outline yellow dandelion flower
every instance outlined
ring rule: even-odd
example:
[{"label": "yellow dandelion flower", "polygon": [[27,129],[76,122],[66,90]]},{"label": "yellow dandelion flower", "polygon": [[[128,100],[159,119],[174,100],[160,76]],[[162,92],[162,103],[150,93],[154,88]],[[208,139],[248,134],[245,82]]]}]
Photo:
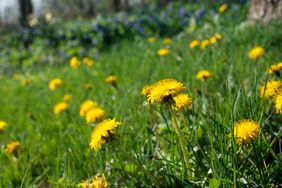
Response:
[{"label": "yellow dandelion flower", "polygon": [[217,42],[217,38],[214,36],[210,38],[210,42],[211,44],[215,44]]},{"label": "yellow dandelion flower", "polygon": [[13,80],[19,80],[20,79],[20,75],[18,74],[14,74],[12,77]]},{"label": "yellow dandelion flower", "polygon": [[189,45],[189,48],[193,49],[198,46],[200,45],[200,41],[196,40],[192,40]]},{"label": "yellow dandelion flower", "polygon": [[264,48],[260,46],[258,46],[253,48],[249,51],[249,55],[248,53],[250,59],[256,60],[263,56],[265,52]]},{"label": "yellow dandelion flower", "polygon": [[71,58],[70,63],[71,68],[75,69],[79,67],[81,63],[77,57],[75,56]]},{"label": "yellow dandelion flower", "polygon": [[82,61],[84,61],[82,62],[90,67],[94,64],[94,61],[93,61],[87,57],[84,57]]},{"label": "yellow dandelion flower", "polygon": [[197,79],[203,81],[211,77],[212,77],[212,73],[210,71],[206,70],[202,70],[198,72],[196,76]]},{"label": "yellow dandelion flower", "polygon": [[61,79],[57,78],[53,79],[49,82],[49,89],[52,90],[56,90],[59,86],[63,84],[63,81]]},{"label": "yellow dandelion flower", "polygon": [[112,140],[114,136],[114,130],[119,124],[120,126],[120,122],[116,122],[116,120],[114,119],[107,119],[98,124],[94,129],[91,135],[90,146],[92,149],[96,150],[96,151],[100,149],[102,144],[104,144]]},{"label": "yellow dandelion flower", "polygon": [[101,108],[95,107],[97,108],[93,108],[87,112],[85,118],[87,123],[92,123],[96,122],[96,120],[103,118],[103,117],[105,113],[105,111]]},{"label": "yellow dandelion flower", "polygon": [[16,153],[17,153],[20,148],[20,142],[18,141],[13,141],[15,142],[11,142],[6,145],[6,147],[5,152],[9,154]]},{"label": "yellow dandelion flower", "polygon": [[148,95],[147,94],[148,102],[153,103],[156,101],[160,103],[168,102],[168,100],[172,99],[172,97],[183,91],[185,88],[183,84],[183,83],[176,81],[178,80],[172,79],[166,79],[159,81],[152,85],[152,87]]},{"label": "yellow dandelion flower", "polygon": [[95,102],[91,100],[85,100],[80,106],[80,116],[84,117],[88,111],[97,106]]},{"label": "yellow dandelion flower", "polygon": [[65,102],[61,102],[57,104],[56,104],[54,108],[54,112],[57,116],[58,115],[64,111],[66,111],[68,108],[68,104]]},{"label": "yellow dandelion flower", "polygon": [[270,66],[270,67],[268,71],[269,74],[278,73],[279,73],[279,72],[282,67],[282,62],[280,62],[278,63]]},{"label": "yellow dandelion flower", "polygon": [[219,8],[219,12],[222,13],[226,11],[228,7],[227,4],[222,4]]},{"label": "yellow dandelion flower", "polygon": [[282,90],[281,90],[279,91],[278,91],[274,98],[274,101],[273,99],[275,106],[276,112],[282,115]]},{"label": "yellow dandelion flower", "polygon": [[62,98],[63,103],[64,102],[68,102],[72,99],[72,95],[69,94],[65,94]]},{"label": "yellow dandelion flower", "polygon": [[92,88],[92,85],[89,83],[87,83],[84,85],[84,89],[89,90],[93,89]]},{"label": "yellow dandelion flower", "polygon": [[222,35],[217,33],[217,34],[214,35],[214,37],[215,37],[219,40],[223,39],[222,38]]},{"label": "yellow dandelion flower", "polygon": [[282,88],[281,82],[279,81],[273,80],[269,80],[271,81],[267,81],[267,83],[262,85],[260,92],[261,96],[267,98],[274,96],[279,89],[281,86]]},{"label": "yellow dandelion flower", "polygon": [[155,37],[149,37],[148,40],[148,42],[153,43],[157,40],[156,39]]},{"label": "yellow dandelion flower", "polygon": [[141,92],[142,95],[147,96],[150,92],[152,88],[152,85],[148,85],[144,87],[143,88]]},{"label": "yellow dandelion flower", "polygon": [[257,138],[259,134],[260,128],[258,123],[252,120],[248,119],[244,119],[240,121],[236,123],[235,122],[234,131],[233,129],[234,138],[238,144],[247,144],[251,142],[251,140],[253,140]]},{"label": "yellow dandelion flower", "polygon": [[174,102],[174,106],[173,104],[172,108],[177,111],[182,110],[189,106],[191,106],[192,102],[192,100],[188,94],[181,93],[173,97]]},{"label": "yellow dandelion flower", "polygon": [[26,78],[21,80],[21,84],[22,86],[26,86],[29,82],[30,81]]},{"label": "yellow dandelion flower", "polygon": [[201,48],[202,50],[206,49],[206,48],[210,43],[210,41],[209,40],[205,40],[201,42]]},{"label": "yellow dandelion flower", "polygon": [[78,184],[78,187],[81,188],[107,188],[109,187],[106,179],[103,173],[101,177],[101,175],[97,175],[91,178],[91,181],[87,180],[83,181],[83,182]]},{"label": "yellow dandelion flower", "polygon": [[116,76],[109,76],[105,78],[105,81],[110,84],[114,86],[116,86],[117,78]]},{"label": "yellow dandelion flower", "polygon": [[158,56],[165,56],[169,54],[170,52],[170,50],[165,48],[161,48],[163,49],[159,49],[157,52]]},{"label": "yellow dandelion flower", "polygon": [[4,132],[5,128],[7,127],[7,123],[5,121],[1,121],[0,119],[0,133]]},{"label": "yellow dandelion flower", "polygon": [[169,38],[165,38],[163,42],[164,44],[168,45],[172,43],[172,40]]}]

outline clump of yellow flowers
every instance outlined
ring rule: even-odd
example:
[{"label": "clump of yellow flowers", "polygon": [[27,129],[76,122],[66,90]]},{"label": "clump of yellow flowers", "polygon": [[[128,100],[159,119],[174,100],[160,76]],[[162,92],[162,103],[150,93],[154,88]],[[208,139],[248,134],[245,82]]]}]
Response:
[{"label": "clump of yellow flowers", "polygon": [[105,112],[102,108],[98,107],[94,101],[90,100],[86,100],[81,104],[80,109],[80,116],[84,117],[87,123],[93,123],[97,121],[98,119],[102,119],[104,117],[105,113]]},{"label": "clump of yellow flowers", "polygon": [[88,180],[83,181],[83,182],[78,184],[78,187],[81,188],[108,188],[109,186],[104,174],[100,175],[97,175],[93,177],[92,177],[90,181]]},{"label": "clump of yellow flowers", "polygon": [[151,104],[155,102],[159,103],[160,104],[170,104],[171,108],[175,110],[180,110],[191,105],[192,104],[192,100],[189,96],[189,95],[182,93],[185,89],[184,84],[174,79],[165,79],[157,82],[151,85],[146,86],[143,88],[141,93],[147,97],[147,101]]}]

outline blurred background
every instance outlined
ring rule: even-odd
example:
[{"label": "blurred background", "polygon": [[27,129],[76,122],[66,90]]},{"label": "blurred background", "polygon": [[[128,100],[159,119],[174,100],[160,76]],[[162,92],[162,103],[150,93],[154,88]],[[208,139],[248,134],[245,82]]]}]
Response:
[{"label": "blurred background", "polygon": [[[201,38],[212,33],[220,32],[225,28],[233,28],[243,27],[248,24],[246,21],[259,20],[267,23],[274,18],[279,18],[282,13],[282,1],[260,0],[230,0],[228,1],[220,0],[121,0],[19,0],[0,0],[0,33],[1,37],[0,52],[0,57],[1,70],[5,70],[8,67],[14,66],[31,65],[35,63],[58,63],[50,56],[55,55],[64,58],[68,58],[75,55],[88,56],[108,47],[120,41],[124,41],[141,38],[158,37],[162,38],[171,37]],[[57,48],[56,52],[50,48]]]},{"label": "blurred background", "polygon": [[[81,0],[62,0],[60,1],[52,0],[0,0],[0,23],[2,27],[5,25],[21,24],[23,26],[27,25],[27,20],[34,18],[38,19],[47,15],[51,18],[51,16],[59,17],[65,19],[74,19],[81,18],[88,19],[96,17],[97,15],[110,14],[113,12],[117,12],[122,11],[128,12],[137,11],[137,9],[149,9],[148,5],[149,6],[155,6],[162,7],[172,2],[185,3],[194,3],[196,2],[200,4],[205,3],[219,3],[222,1],[216,0],[206,0],[201,2],[194,0]],[[245,2],[244,0],[238,0],[233,2],[241,4]]]}]

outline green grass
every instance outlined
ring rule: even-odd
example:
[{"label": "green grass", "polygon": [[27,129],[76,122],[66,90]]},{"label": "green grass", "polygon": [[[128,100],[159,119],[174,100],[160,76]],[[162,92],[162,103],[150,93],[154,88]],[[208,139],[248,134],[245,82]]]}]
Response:
[{"label": "green grass", "polygon": [[[199,32],[193,35],[184,33],[174,37],[170,47],[172,54],[161,58],[156,55],[156,51],[164,46],[161,39],[151,45],[144,38],[133,41],[124,41],[103,52],[94,54],[95,63],[91,68],[83,65],[74,70],[69,67],[69,59],[58,57],[56,64],[28,66],[7,71],[0,81],[0,119],[8,123],[6,130],[0,134],[0,187],[29,187],[34,186],[71,187],[98,173],[104,173],[111,187],[201,187],[219,183],[224,187],[267,187],[281,184],[281,155],[278,143],[281,138],[281,115],[276,114],[271,100],[263,100],[260,95],[260,88],[267,79],[281,80],[281,78],[267,75],[268,66],[282,60],[281,51],[281,23],[273,23],[269,27],[253,26],[240,31],[230,27],[216,30]],[[174,78],[184,83],[186,90],[193,98],[193,106],[176,116],[190,156],[189,161],[193,172],[190,178],[186,175],[182,153],[178,138],[172,126],[171,115],[165,107],[144,105],[146,100],[140,93],[143,87],[165,78]],[[106,111],[105,118],[115,118],[122,123],[117,130],[117,138],[113,143],[105,145],[97,153],[89,148],[90,135],[95,125],[86,123],[79,115],[79,105],[88,98],[93,100]],[[260,123],[261,131],[259,137],[248,147],[241,147],[228,137],[236,121],[243,119],[252,119]],[[223,34],[223,40],[205,50],[196,49],[192,50],[188,48],[189,42],[195,38],[200,40],[211,37],[216,32]],[[58,116],[54,115],[53,108],[67,92],[73,95],[68,111]],[[257,45],[263,46],[267,53],[260,59],[256,61],[248,59],[248,50]],[[5,154],[4,148],[7,143],[16,140],[21,141],[21,148],[17,156]],[[198,70],[207,69],[213,73],[213,77],[203,82],[195,78]],[[61,78],[65,83],[55,91],[49,91],[48,82],[55,77]],[[11,79],[14,72],[31,80],[27,86],[21,86],[20,81]],[[118,80],[116,89],[103,80],[109,75],[116,75]],[[90,91],[84,89],[84,83],[91,83],[94,87]],[[26,114],[32,113],[32,118]]]}]

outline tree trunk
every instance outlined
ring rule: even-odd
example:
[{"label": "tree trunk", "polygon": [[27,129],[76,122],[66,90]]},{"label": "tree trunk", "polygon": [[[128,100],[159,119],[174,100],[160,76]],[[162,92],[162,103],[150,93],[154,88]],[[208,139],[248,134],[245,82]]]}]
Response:
[{"label": "tree trunk", "polygon": [[171,2],[171,0],[161,0],[160,3],[161,6],[164,6]]},{"label": "tree trunk", "polygon": [[251,6],[248,17],[249,21],[253,22],[257,21],[261,21],[264,23],[269,23],[271,20],[280,18],[282,15],[282,0],[252,0],[251,2]]},{"label": "tree trunk", "polygon": [[124,3],[126,12],[127,11],[131,10],[130,9],[129,2],[129,0],[125,0]]},{"label": "tree trunk", "polygon": [[20,17],[19,22],[20,20],[20,25],[24,27],[29,27],[28,20],[28,16],[32,14],[33,13],[33,9],[31,0],[18,0],[20,11]]},{"label": "tree trunk", "polygon": [[113,10],[116,12],[120,11],[120,7],[121,9],[120,4],[120,0],[113,0]]},{"label": "tree trunk", "polygon": [[96,13],[95,8],[95,2],[94,1],[90,1],[88,7],[89,5],[87,12],[88,17],[94,17],[95,15],[95,11]]}]

